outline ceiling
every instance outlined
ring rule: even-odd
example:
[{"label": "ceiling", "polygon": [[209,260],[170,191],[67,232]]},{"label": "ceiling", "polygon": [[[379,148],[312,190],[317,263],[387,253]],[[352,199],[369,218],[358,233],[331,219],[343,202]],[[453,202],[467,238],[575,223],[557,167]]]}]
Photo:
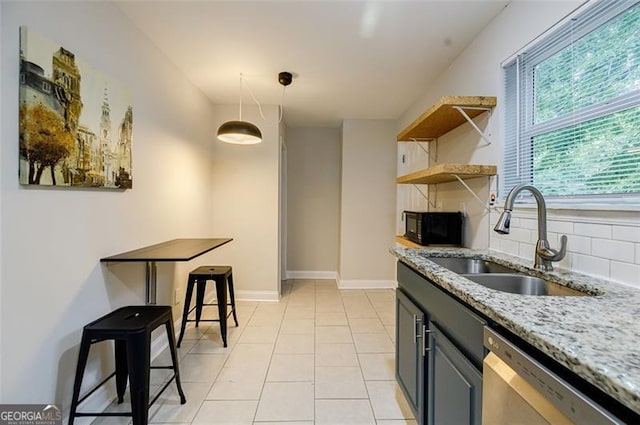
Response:
[{"label": "ceiling", "polygon": [[294,81],[285,91],[284,123],[292,127],[338,127],[343,119],[396,119],[426,91],[430,82],[443,71],[484,27],[504,8],[508,1],[486,0],[464,1],[453,0],[373,1],[203,1],[176,0],[172,1],[121,1],[117,6],[213,103],[238,105],[240,72],[244,75],[243,104],[253,103],[247,85],[261,104],[280,105],[283,88],[277,81],[277,74],[284,70],[294,74]]}]

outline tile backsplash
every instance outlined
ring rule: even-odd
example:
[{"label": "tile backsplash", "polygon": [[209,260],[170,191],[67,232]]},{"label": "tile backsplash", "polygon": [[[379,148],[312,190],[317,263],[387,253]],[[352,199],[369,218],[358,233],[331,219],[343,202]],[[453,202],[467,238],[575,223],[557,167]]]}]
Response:
[{"label": "tile backsplash", "polygon": [[[567,254],[563,260],[553,265],[555,267],[616,281],[640,288],[640,221],[637,213],[620,217],[603,219],[582,216],[578,210],[571,213],[556,214],[549,212],[547,224],[549,242],[552,248],[559,248],[561,234],[568,236]],[[520,209],[513,212],[511,224],[511,231],[509,235],[501,235],[491,231],[490,240],[490,249],[516,255],[533,261],[536,242],[538,238],[536,213],[535,209]],[[490,214],[491,230],[501,213],[495,211]]]}]

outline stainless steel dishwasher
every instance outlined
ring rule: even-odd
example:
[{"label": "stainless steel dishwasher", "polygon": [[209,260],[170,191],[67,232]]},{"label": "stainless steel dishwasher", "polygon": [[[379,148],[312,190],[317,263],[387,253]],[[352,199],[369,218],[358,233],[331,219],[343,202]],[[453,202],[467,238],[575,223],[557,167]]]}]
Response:
[{"label": "stainless steel dishwasher", "polygon": [[570,424],[587,424],[592,425],[624,423],[519,348],[503,336],[485,326],[484,331],[484,345],[491,352],[484,358],[483,379],[483,404],[482,425],[511,425],[524,424],[528,425],[549,424],[559,425]]}]

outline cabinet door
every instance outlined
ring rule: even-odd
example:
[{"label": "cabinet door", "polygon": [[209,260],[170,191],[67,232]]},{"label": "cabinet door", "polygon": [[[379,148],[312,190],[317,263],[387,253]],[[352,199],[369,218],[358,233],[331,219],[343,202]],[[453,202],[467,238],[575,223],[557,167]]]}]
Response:
[{"label": "cabinet door", "polygon": [[476,368],[455,346],[442,332],[435,323],[429,322],[429,345],[427,349],[429,353],[428,391],[429,395],[428,410],[429,425],[480,425],[482,416],[482,375]]},{"label": "cabinet door", "polygon": [[423,424],[425,398],[424,394],[425,386],[425,377],[424,336],[425,314],[399,289],[396,294],[396,377],[419,424]]}]

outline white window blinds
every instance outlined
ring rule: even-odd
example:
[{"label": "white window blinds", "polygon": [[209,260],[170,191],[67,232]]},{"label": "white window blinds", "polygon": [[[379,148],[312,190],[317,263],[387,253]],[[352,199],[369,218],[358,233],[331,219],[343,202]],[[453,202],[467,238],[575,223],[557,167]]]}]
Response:
[{"label": "white window blinds", "polygon": [[508,190],[516,184],[527,183],[535,185],[547,196],[597,197],[603,195],[640,195],[640,1],[623,1],[601,1],[556,29],[553,33],[505,66],[505,162],[504,189]]}]

